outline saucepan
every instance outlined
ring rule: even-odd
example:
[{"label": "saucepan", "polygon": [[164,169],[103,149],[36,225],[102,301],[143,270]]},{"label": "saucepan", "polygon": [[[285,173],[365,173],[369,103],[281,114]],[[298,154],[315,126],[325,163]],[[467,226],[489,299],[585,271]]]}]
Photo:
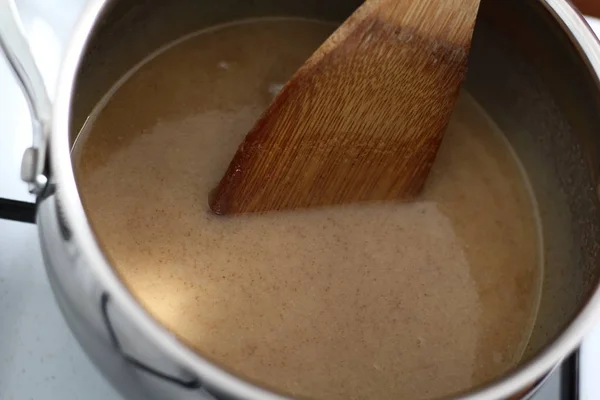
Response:
[{"label": "saucepan", "polygon": [[[157,48],[177,38],[215,24],[251,17],[280,15],[343,21],[359,4],[360,0],[181,0],[175,1],[89,0],[73,34],[61,70],[56,99],[49,99],[8,0],[2,0],[0,10],[0,42],[24,88],[34,119],[34,143],[24,154],[22,176],[37,196],[37,221],[48,274],[57,300],[73,332],[96,365],[127,399],[274,399],[282,396],[243,380],[201,357],[161,326],[139,304],[115,274],[92,231],[79,196],[70,155],[71,146],[92,108],[125,72]],[[578,11],[566,0],[483,0],[474,36],[466,88],[498,124],[522,160],[534,190],[542,220],[544,261],[543,287],[538,318],[522,362],[508,373],[482,386],[453,396],[462,399],[489,399],[522,398],[530,395],[542,379],[575,349],[600,315],[600,199],[600,46]]]}]

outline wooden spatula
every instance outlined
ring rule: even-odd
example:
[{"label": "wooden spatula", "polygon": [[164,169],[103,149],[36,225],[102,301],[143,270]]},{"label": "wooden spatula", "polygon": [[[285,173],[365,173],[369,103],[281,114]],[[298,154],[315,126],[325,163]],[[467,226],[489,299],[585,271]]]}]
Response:
[{"label": "wooden spatula", "polygon": [[312,207],[355,202],[390,200],[411,200],[421,191],[436,155],[466,72],[467,61],[479,0],[367,0],[311,57],[295,74],[282,89],[239,148],[226,173],[210,198],[211,209],[218,214],[236,214]]}]

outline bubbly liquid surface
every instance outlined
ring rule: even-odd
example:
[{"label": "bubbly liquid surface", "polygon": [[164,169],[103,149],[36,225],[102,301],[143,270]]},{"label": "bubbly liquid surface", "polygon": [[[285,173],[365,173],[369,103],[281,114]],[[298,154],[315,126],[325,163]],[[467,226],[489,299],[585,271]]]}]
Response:
[{"label": "bubbly liquid surface", "polygon": [[356,205],[324,209],[227,218],[212,216],[207,206],[208,193],[220,179],[239,144],[270,100],[278,84],[283,83],[330,33],[334,26],[311,21],[273,19],[249,21],[218,27],[181,41],[147,61],[124,81],[90,119],[74,151],[78,185],[93,228],[119,275],[146,309],[190,346],[234,373],[290,396],[324,399],[428,399],[467,389],[500,375],[519,361],[532,329],[541,283],[540,241],[535,206],[520,166],[501,133],[469,96],[463,92],[423,196],[416,203]]}]

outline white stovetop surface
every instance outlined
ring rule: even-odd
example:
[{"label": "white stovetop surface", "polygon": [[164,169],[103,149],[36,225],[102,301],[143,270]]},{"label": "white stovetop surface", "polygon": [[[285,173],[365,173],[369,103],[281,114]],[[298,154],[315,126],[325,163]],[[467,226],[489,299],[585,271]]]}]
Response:
[{"label": "white stovetop surface", "polygon": [[[66,325],[55,302],[45,274],[35,225],[0,220],[0,400],[121,400],[120,396],[113,390],[85,356]],[[67,40],[77,18],[87,0],[16,0],[24,25],[51,96],[55,93],[57,75]],[[27,106],[4,58],[0,55],[0,197],[30,201],[35,201],[19,178],[20,157],[31,141],[30,122]],[[596,376],[600,367],[600,325],[584,344],[581,359],[581,400],[600,400],[600,383]],[[534,400],[558,400],[558,379],[549,382]],[[597,26],[600,33],[600,21]]]},{"label": "white stovetop surface", "polygon": [[[54,299],[45,273],[35,225],[0,220],[0,400],[123,400],[93,366],[81,349],[66,324]],[[57,74],[68,37],[86,0],[16,0],[27,33],[30,38],[35,56],[52,96],[55,91]],[[20,159],[24,149],[31,144],[31,126],[27,105],[0,50],[0,197],[30,201],[35,201],[19,178]]]}]

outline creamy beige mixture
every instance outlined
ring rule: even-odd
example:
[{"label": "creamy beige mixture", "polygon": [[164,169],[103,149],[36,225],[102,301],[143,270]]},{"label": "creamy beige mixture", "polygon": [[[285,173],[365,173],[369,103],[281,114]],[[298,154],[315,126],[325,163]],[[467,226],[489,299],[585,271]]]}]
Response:
[{"label": "creamy beige mixture", "polygon": [[501,374],[519,361],[531,331],[540,289],[541,265],[535,208],[523,174],[506,141],[479,106],[466,94],[462,95],[422,199],[412,204],[378,204],[228,218],[213,216],[206,205],[209,192],[220,179],[239,144],[277,89],[331,32],[333,26],[309,21],[280,19],[255,21],[224,26],[190,37],[151,58],[125,80],[91,118],[74,154],[79,188],[96,233],[120,276],[150,313],[200,353],[245,378],[278,391],[303,398],[332,399],[428,399],[470,388]]}]

